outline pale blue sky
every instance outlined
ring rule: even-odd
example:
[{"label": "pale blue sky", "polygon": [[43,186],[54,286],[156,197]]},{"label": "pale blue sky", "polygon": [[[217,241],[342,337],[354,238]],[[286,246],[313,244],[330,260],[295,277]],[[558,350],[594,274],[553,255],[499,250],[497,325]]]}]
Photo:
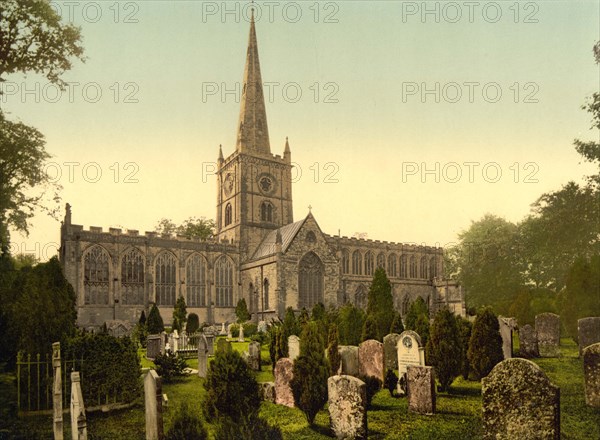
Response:
[{"label": "pale blue sky", "polygon": [[[516,222],[529,212],[529,205],[543,192],[558,188],[570,179],[579,180],[589,169],[573,150],[572,139],[599,136],[590,130],[590,116],[580,109],[586,97],[599,90],[599,72],[592,55],[592,45],[600,38],[598,1],[478,2],[471,20],[466,2],[426,2],[428,9],[440,8],[439,24],[432,13],[421,18],[422,2],[377,1],[311,2],[274,2],[273,21],[264,15],[256,22],[263,81],[277,83],[267,109],[272,152],[280,155],[288,135],[294,160],[303,173],[294,187],[295,219],[306,215],[309,203],[324,232],[348,235],[366,231],[374,239],[444,245],[456,239],[456,234],[489,211]],[[233,95],[219,96],[223,87],[233,90],[242,78],[249,25],[243,14],[220,16],[224,6],[235,11],[236,2],[173,1],[115,2],[77,2],[72,18],[82,29],[88,62],[76,63],[64,79],[79,83],[71,99],[66,91],[55,104],[55,91],[34,75],[9,77],[1,107],[13,116],[40,129],[47,136],[47,148],[62,169],[63,201],[73,204],[73,222],[85,225],[151,230],[160,217],[169,217],[178,222],[189,216],[215,217],[215,176],[202,180],[202,164],[216,161],[219,143],[227,156],[233,151],[239,106]],[[29,251],[59,241],[59,223],[37,215],[29,239],[12,234],[15,245]],[[84,163],[96,162],[104,172],[98,183],[85,182],[81,171]],[[439,103],[431,93],[423,103],[420,90],[439,84]],[[436,183],[434,174],[420,176],[423,162],[429,170],[439,166],[440,182]],[[503,174],[496,183],[487,182],[481,171],[485,164],[489,181],[499,168]],[[123,182],[135,167],[123,168],[128,162],[136,163],[135,183]],[[80,162],[70,183],[66,162]],[[337,183],[324,183],[327,173],[336,169]],[[472,183],[465,162],[477,162]],[[454,184],[456,167],[451,162],[459,164],[464,175]],[[68,6],[57,1],[64,18],[68,20]],[[115,184],[114,163],[118,161],[121,171]],[[298,87],[303,93],[298,102],[291,102]],[[102,98],[92,104],[96,89],[102,90]],[[417,175],[402,175],[415,164]],[[469,83],[473,83],[473,102],[469,102]],[[463,18],[450,24],[459,9]],[[537,183],[524,182],[529,172]],[[292,24],[297,9],[303,16]],[[216,84],[216,95],[205,93]],[[503,15],[493,24],[497,9]],[[321,171],[315,180],[315,161]],[[498,89],[503,95],[491,103]],[[33,92],[23,95],[24,84]],[[418,87],[415,95],[402,94]],[[520,170],[515,183],[515,162]],[[94,164],[87,169],[93,179]]]}]

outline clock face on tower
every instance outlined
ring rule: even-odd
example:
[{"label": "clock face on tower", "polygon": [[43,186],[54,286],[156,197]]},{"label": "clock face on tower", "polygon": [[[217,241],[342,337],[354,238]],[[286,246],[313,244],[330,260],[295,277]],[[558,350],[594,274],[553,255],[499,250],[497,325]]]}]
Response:
[{"label": "clock face on tower", "polygon": [[234,185],[234,179],[233,174],[229,173],[230,174],[227,174],[224,180],[223,188],[224,188],[225,195],[229,196],[232,193]]},{"label": "clock face on tower", "polygon": [[275,186],[275,180],[271,175],[263,174],[259,176],[258,180],[258,184],[260,191],[266,194],[271,193],[273,190]]}]

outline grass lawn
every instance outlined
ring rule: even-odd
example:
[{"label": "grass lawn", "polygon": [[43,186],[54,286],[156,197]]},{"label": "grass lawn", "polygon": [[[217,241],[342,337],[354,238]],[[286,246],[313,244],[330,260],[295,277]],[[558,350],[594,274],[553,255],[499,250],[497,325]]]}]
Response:
[{"label": "grass lawn", "polygon": [[[456,379],[449,393],[437,393],[437,413],[433,416],[408,415],[406,398],[391,398],[387,390],[380,391],[374,398],[372,407],[368,413],[369,439],[457,439],[464,440],[481,438],[481,387],[479,382]],[[570,339],[561,339],[562,357],[553,359],[538,359],[534,360],[561,389],[561,427],[563,439],[576,440],[600,439],[600,410],[588,407],[584,402],[582,361],[578,356],[577,346]],[[20,418],[14,417],[14,375],[0,375],[0,439],[52,439],[51,416]],[[107,414],[97,413],[88,415],[88,433],[90,440],[143,440],[145,425],[142,399],[132,408]],[[280,427],[286,440],[315,439],[331,439],[328,414],[326,408],[317,415],[314,427],[309,427],[301,411],[264,402],[261,406],[261,414],[269,423]],[[177,379],[172,383],[163,385],[163,392],[169,396],[169,405],[164,414],[165,432],[170,428],[177,406],[186,401],[193,410],[201,414],[200,404],[205,394],[203,380],[194,375]],[[257,374],[258,381],[273,381],[272,368],[268,363],[268,350],[264,346],[261,354],[264,370]],[[235,342],[231,345],[236,350],[242,352],[247,350],[248,344]],[[65,415],[65,440],[70,439],[69,415]],[[197,359],[189,359],[188,366],[197,368]],[[153,366],[148,360],[143,366]]]}]

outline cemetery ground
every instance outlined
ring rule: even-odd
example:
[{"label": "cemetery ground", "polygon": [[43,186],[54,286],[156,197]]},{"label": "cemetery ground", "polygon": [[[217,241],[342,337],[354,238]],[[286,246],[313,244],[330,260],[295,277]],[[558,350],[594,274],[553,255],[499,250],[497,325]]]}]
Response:
[{"label": "cemetery ground", "polygon": [[[407,398],[391,397],[387,390],[381,390],[374,398],[368,414],[369,439],[481,439],[481,383],[474,381],[467,381],[457,378],[449,393],[437,393],[437,413],[432,416],[407,414]],[[561,438],[569,440],[600,439],[600,410],[588,407],[584,400],[582,359],[578,357],[578,346],[570,339],[561,339],[562,357],[556,358],[534,359],[554,384],[560,386],[561,402]],[[14,412],[16,395],[13,376],[4,373],[0,378],[0,439],[52,439],[52,420],[50,415],[16,419]],[[145,426],[143,398],[131,409],[106,413],[99,412],[88,415],[88,435],[90,440],[143,440]],[[300,410],[263,402],[260,413],[270,424],[279,426],[285,439],[331,439],[327,409],[321,410],[315,420],[315,425],[311,428]],[[164,414],[165,433],[170,428],[174,414],[181,403],[187,402],[194,411],[201,413],[200,402],[205,394],[201,379],[194,375],[181,377],[163,385],[163,392],[168,395],[169,402]],[[261,354],[263,362],[262,371],[257,374],[258,381],[273,381],[267,348],[263,345]],[[248,343],[233,342],[233,348],[241,352],[247,350]],[[65,440],[70,439],[69,417],[65,417]],[[197,359],[186,361],[191,368],[197,368]],[[142,357],[142,367],[151,367],[152,363]],[[515,338],[515,352],[518,352],[518,338]]]}]

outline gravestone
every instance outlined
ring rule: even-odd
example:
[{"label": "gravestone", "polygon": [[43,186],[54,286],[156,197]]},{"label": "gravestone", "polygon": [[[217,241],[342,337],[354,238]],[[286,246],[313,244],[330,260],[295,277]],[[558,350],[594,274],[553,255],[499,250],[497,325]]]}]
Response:
[{"label": "gravestone", "polygon": [[250,369],[257,371],[261,371],[261,352],[260,354],[261,349],[260,342],[254,341],[249,344],[248,355],[247,361]]},{"label": "gravestone", "polygon": [[52,344],[53,388],[53,426],[54,440],[63,440],[63,417],[62,394],[62,382],[61,359],[60,343],[57,342]]},{"label": "gravestone", "polygon": [[158,375],[155,370],[150,370],[146,375],[144,379],[145,410],[146,430],[146,440],[162,440],[163,438],[162,394],[162,384],[161,379]]},{"label": "gravestone", "polygon": [[198,339],[198,376],[202,378],[206,378],[207,373],[208,361],[208,345],[207,338],[202,334]]},{"label": "gravestone", "polygon": [[225,322],[224,321],[221,325],[221,328],[218,335],[223,336],[227,335],[227,330],[225,326]]},{"label": "gravestone", "polygon": [[207,352],[208,356],[213,356],[214,354],[214,343],[215,337],[212,335],[205,335],[205,336],[207,343]]},{"label": "gravestone", "polygon": [[227,338],[229,339],[233,339],[232,330],[233,326],[237,324],[232,323],[227,326]]},{"label": "gravestone", "polygon": [[366,440],[368,431],[367,427],[366,392],[366,384],[358,378],[346,375],[336,375],[328,378],[328,409],[330,417],[330,425],[334,434],[337,439],[355,439]]},{"label": "gravestone", "polygon": [[156,334],[152,335],[148,335],[147,340],[147,349],[146,358],[152,360],[156,358],[160,354],[164,354],[165,346],[163,336],[162,334]]},{"label": "gravestone", "polygon": [[482,396],[484,439],[489,440],[537,439],[560,440],[560,389],[551,383],[543,371],[534,363],[528,360],[519,358],[505,360],[496,365],[487,377],[482,379]]},{"label": "gravestone", "polygon": [[288,358],[280,358],[275,365],[274,374],[275,398],[275,403],[293,408],[294,406],[294,399],[291,388],[290,383],[293,377],[293,361]]},{"label": "gravestone", "polygon": [[85,407],[81,387],[80,376],[79,372],[71,372],[71,398],[70,405],[71,427],[71,436],[72,440],[87,440],[87,425]]},{"label": "gravestone", "polygon": [[504,359],[508,359],[512,358],[513,344],[512,333],[513,327],[512,323],[515,319],[513,318],[498,317],[499,329],[500,335],[503,343],[502,348]]},{"label": "gravestone", "polygon": [[585,394],[585,398],[586,404],[592,407],[600,408],[600,342],[586,347],[583,351],[584,374]]},{"label": "gravestone", "polygon": [[359,372],[358,346],[339,346],[338,350],[340,354],[341,361],[340,366],[341,375],[358,376]]},{"label": "gravestone", "polygon": [[560,354],[560,316],[552,313],[543,313],[535,316],[535,329],[537,333],[538,345],[539,352],[541,357],[558,357]]},{"label": "gravestone", "polygon": [[580,356],[583,352],[583,349],[589,346],[600,342],[600,317],[586,317],[578,320],[578,337]]},{"label": "gravestone", "polygon": [[274,382],[264,382],[260,384],[261,386],[260,391],[261,389],[261,398],[263,401],[267,401],[272,403],[276,403],[275,394],[275,387]]},{"label": "gravestone", "polygon": [[521,357],[530,358],[539,357],[539,352],[537,338],[537,334],[534,328],[530,325],[526,325],[519,328],[519,341],[520,347],[519,352]]},{"label": "gravestone", "polygon": [[243,324],[239,324],[239,331],[238,342],[245,342],[244,332],[244,328]]},{"label": "gravestone", "polygon": [[435,377],[433,367],[425,366],[408,365],[406,376],[407,386],[408,408],[408,413],[425,414],[431,414],[435,413],[436,404]]},{"label": "gravestone", "polygon": [[401,334],[397,344],[398,370],[398,375],[399,379],[397,389],[398,393],[402,395],[406,394],[406,376],[408,365],[425,366],[424,351],[420,337],[415,331],[407,330]]},{"label": "gravestone", "polygon": [[267,331],[267,323],[264,321],[259,321],[258,325],[257,326],[257,332],[260,333],[266,333]]},{"label": "gravestone", "polygon": [[169,342],[172,352],[176,354],[179,348],[179,339],[180,337],[176,328],[169,336]]},{"label": "gravestone", "polygon": [[383,383],[385,371],[384,364],[384,353],[383,344],[376,340],[371,339],[361,343],[358,349],[359,377],[365,377],[370,376],[378,379]]},{"label": "gravestone", "polygon": [[219,339],[217,342],[217,351],[222,352],[232,351],[232,347],[231,342],[225,339]]},{"label": "gravestone", "polygon": [[300,354],[300,339],[297,335],[292,335],[288,337],[288,356],[293,362]]},{"label": "gravestone", "polygon": [[400,335],[396,333],[387,334],[383,339],[384,352],[385,366],[386,370],[390,369],[394,370],[398,368],[398,362],[397,345]]}]

